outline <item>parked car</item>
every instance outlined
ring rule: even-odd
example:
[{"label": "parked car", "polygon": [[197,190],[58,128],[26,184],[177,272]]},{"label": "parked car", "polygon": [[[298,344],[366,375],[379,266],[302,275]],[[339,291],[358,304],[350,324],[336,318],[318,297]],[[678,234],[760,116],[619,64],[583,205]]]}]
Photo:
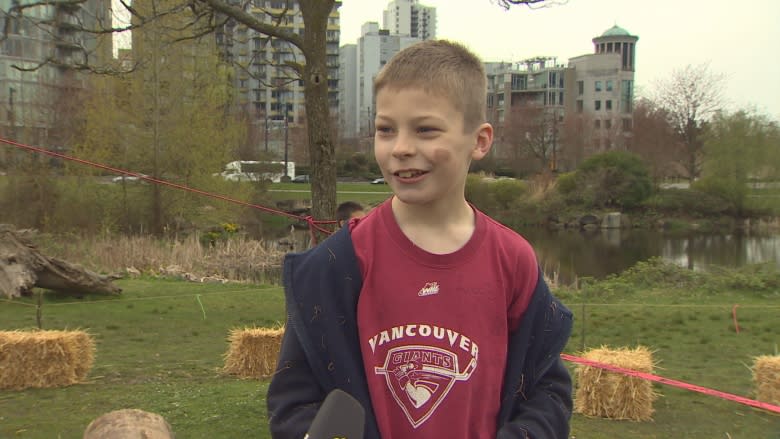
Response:
[{"label": "parked car", "polygon": [[[143,178],[142,178],[138,176],[128,175],[120,175],[115,177],[114,177],[110,180],[114,183],[122,183],[124,179],[124,181],[129,183],[134,182],[138,182],[140,179],[143,183],[144,182]],[[144,174],[137,174],[143,177],[149,177],[148,175]]]},{"label": "parked car", "polygon": [[301,175],[299,175],[292,178],[291,182],[296,183],[309,183],[310,181],[310,176],[305,174]]},{"label": "parked car", "polygon": [[385,184],[386,182],[384,178],[380,177],[381,178],[374,179],[372,182],[371,180],[371,184]]}]

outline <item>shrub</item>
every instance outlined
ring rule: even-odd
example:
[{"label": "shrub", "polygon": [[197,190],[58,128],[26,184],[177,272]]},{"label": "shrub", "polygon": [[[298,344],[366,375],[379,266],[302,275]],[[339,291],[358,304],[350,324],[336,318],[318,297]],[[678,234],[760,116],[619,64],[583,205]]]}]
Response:
[{"label": "shrub", "polygon": [[560,174],[557,178],[556,182],[558,191],[562,194],[569,194],[574,192],[577,188],[576,174],[577,173],[573,172],[566,173]]},{"label": "shrub", "polygon": [[719,197],[694,189],[662,189],[652,197],[645,201],[644,205],[653,208],[658,211],[673,214],[684,214],[699,217],[715,216],[724,214],[728,212],[730,207],[728,202]]},{"label": "shrub", "polygon": [[580,199],[593,203],[593,207],[619,207],[632,208],[637,206],[652,194],[652,182],[646,166],[638,155],[622,151],[611,151],[605,153],[592,156],[585,160],[576,171],[576,190],[568,195],[579,195]]},{"label": "shrub", "polygon": [[484,180],[484,176],[480,174],[473,174],[471,173],[467,175],[465,191],[466,199],[479,209],[485,212],[489,212],[495,210],[496,205],[495,201],[492,197],[488,183]]},{"label": "shrub", "polygon": [[521,181],[512,179],[503,179],[493,182],[488,185],[489,190],[493,195],[493,199],[495,199],[500,209],[509,209],[512,204],[526,193],[528,188],[526,184]]}]

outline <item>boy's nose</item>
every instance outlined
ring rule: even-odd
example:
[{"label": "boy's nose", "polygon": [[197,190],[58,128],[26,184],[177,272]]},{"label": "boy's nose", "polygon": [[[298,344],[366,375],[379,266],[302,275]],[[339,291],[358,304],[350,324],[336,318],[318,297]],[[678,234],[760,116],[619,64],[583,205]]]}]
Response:
[{"label": "boy's nose", "polygon": [[392,152],[393,156],[398,158],[413,155],[415,151],[414,139],[410,136],[402,133],[399,133],[396,138],[394,143]]}]

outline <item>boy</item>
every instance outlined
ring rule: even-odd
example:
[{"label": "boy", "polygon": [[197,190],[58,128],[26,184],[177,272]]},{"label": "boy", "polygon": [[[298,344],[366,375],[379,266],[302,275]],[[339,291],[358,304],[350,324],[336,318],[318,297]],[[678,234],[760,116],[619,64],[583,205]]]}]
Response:
[{"label": "boy", "polygon": [[573,315],[551,295],[541,275],[533,250],[522,237],[476,210],[465,199],[465,181],[471,160],[480,160],[491,150],[493,128],[485,122],[486,78],[481,61],[464,47],[447,41],[424,41],[401,51],[387,63],[375,80],[376,114],[375,157],[394,196],[308,252],[286,257],[284,271],[288,318],[277,369],[267,393],[271,429],[273,438],[302,438],[327,393],[338,387],[356,398],[365,408],[365,438],[568,438],[572,381],[559,356],[569,336]]},{"label": "boy", "polygon": [[365,216],[365,211],[362,205],[356,202],[352,201],[345,201],[337,206],[336,214],[336,218],[338,222],[339,227],[341,227],[348,222],[353,218],[361,218]]}]

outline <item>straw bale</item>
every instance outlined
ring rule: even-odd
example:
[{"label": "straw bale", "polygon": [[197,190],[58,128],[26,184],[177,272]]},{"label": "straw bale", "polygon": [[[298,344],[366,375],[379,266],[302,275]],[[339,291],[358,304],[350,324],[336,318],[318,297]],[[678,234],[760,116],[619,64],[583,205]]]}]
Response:
[{"label": "straw bale", "polygon": [[84,381],[94,361],[95,343],[91,336],[83,331],[58,331],[54,330],[36,331],[0,331],[0,389],[21,390],[27,388],[43,388],[67,386]]},{"label": "straw bale", "polygon": [[[575,396],[575,411],[587,416],[624,420],[647,421],[652,420],[653,402],[658,396],[653,390],[651,382],[642,379],[608,371],[600,368],[578,365],[576,374],[577,378],[577,388]],[[612,349],[605,347],[591,350],[583,355],[585,359],[642,372],[652,373],[654,365],[651,352],[645,347],[639,346],[633,349],[629,348]]]},{"label": "straw bale", "polygon": [[232,329],[229,338],[230,344],[229,349],[225,356],[225,365],[223,369],[225,373],[245,378],[260,378],[269,377],[274,373],[281,344],[281,340],[284,333],[284,328],[246,328],[244,329]]},{"label": "straw bale", "polygon": [[84,432],[83,439],[137,439],[141,438],[152,439],[174,439],[174,434],[169,423],[160,415],[137,409],[121,409],[104,414],[92,421]]},{"label": "straw bale", "polygon": [[760,401],[772,404],[780,405],[780,355],[769,356],[769,355],[756,357],[754,361],[753,374],[753,379],[756,386],[756,398]]}]

